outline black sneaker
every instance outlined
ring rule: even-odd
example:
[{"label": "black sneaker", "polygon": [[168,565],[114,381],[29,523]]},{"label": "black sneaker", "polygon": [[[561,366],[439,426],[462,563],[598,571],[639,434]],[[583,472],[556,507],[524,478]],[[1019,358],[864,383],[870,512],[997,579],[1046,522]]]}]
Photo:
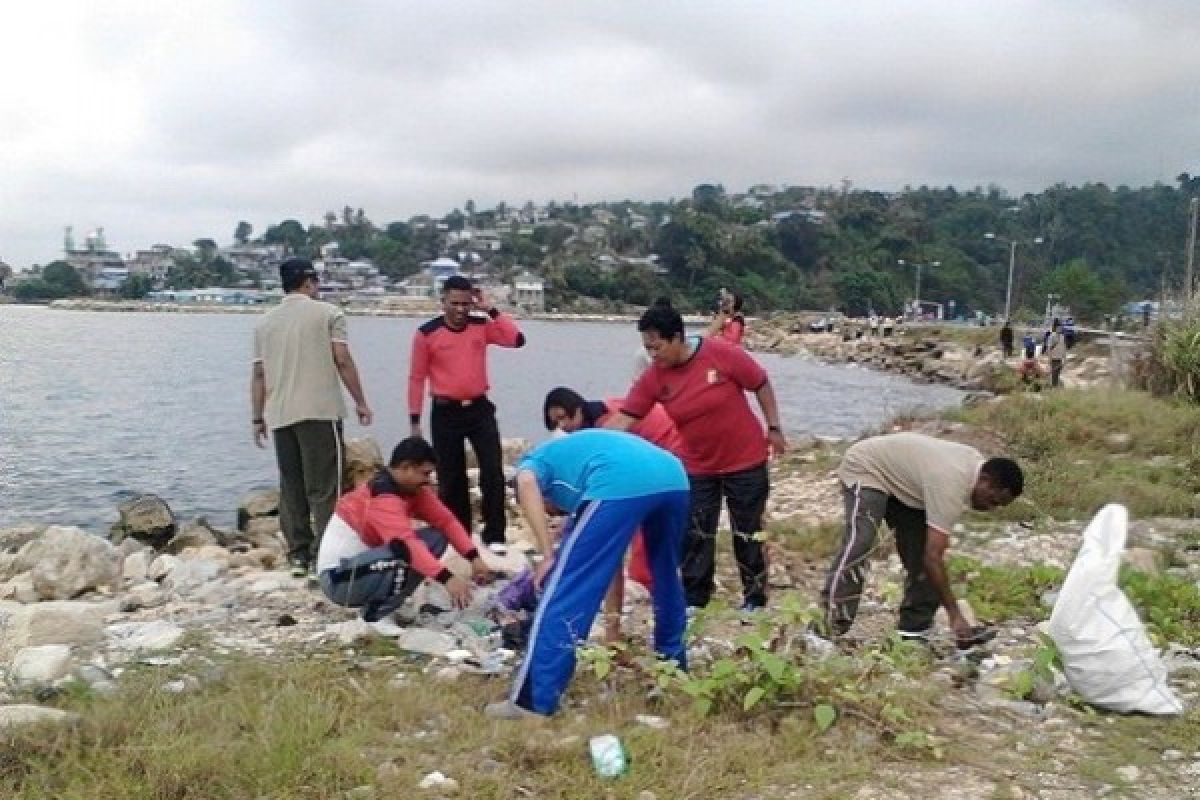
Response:
[{"label": "black sneaker", "polygon": [[956,645],[959,651],[964,651],[969,650],[987,643],[993,640],[997,633],[992,629],[985,626],[974,626],[969,631],[967,636],[960,637],[956,637]]},{"label": "black sneaker", "polygon": [[310,576],[312,572],[312,566],[311,562],[308,558],[300,556],[293,556],[288,559],[291,575],[296,578],[302,578]]},{"label": "black sneaker", "polygon": [[901,641],[911,642],[921,644],[930,644],[932,640],[932,628],[924,628],[926,629],[913,630],[897,629],[896,634]]}]

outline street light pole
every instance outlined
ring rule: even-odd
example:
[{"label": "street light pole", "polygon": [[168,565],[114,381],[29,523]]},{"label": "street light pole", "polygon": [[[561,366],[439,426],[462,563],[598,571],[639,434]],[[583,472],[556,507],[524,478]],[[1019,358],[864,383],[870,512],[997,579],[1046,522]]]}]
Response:
[{"label": "street light pole", "polygon": [[1011,318],[1011,304],[1013,283],[1015,268],[1015,258],[1017,242],[1013,239],[1010,243],[1010,258],[1007,282],[1004,319],[1007,323]]},{"label": "street light pole", "polygon": [[[1006,290],[1006,294],[1004,314],[1004,320],[1011,320],[1011,303],[1015,269],[1015,259],[1018,242],[1018,240],[999,237],[994,233],[985,233],[983,238],[1008,243],[1010,247],[1010,256]],[[1031,244],[1041,244],[1043,241],[1042,237],[1037,237],[1032,240]]]},{"label": "street light pole", "polygon": [[[921,312],[920,298],[921,276],[921,271],[924,266],[928,266],[935,267],[940,266],[940,261],[934,261],[926,265],[915,263],[913,265],[915,269],[914,304],[914,320],[919,319]],[[910,263],[903,259],[898,259],[897,263],[903,266]]]}]

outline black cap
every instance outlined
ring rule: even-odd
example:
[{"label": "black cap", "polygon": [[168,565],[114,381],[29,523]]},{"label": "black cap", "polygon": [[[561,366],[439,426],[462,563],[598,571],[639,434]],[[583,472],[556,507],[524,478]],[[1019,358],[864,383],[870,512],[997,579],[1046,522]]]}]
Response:
[{"label": "black cap", "polygon": [[307,259],[294,258],[283,262],[279,267],[281,282],[285,289],[292,287],[299,287],[308,279],[319,280],[319,276],[311,261]]}]

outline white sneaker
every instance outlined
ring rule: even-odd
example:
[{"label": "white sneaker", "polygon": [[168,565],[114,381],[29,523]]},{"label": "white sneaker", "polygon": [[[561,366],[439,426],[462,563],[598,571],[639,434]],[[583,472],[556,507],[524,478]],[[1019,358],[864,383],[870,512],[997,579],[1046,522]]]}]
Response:
[{"label": "white sneaker", "polygon": [[541,720],[546,718],[542,715],[523,708],[508,700],[487,704],[483,710],[486,717],[498,720]]},{"label": "white sneaker", "polygon": [[492,543],[487,545],[488,550],[497,555],[502,556],[508,554],[508,548],[506,544],[500,543]]},{"label": "white sneaker", "polygon": [[367,623],[373,632],[381,636],[390,637],[399,636],[405,632],[405,628],[399,625],[389,616],[376,621]]}]

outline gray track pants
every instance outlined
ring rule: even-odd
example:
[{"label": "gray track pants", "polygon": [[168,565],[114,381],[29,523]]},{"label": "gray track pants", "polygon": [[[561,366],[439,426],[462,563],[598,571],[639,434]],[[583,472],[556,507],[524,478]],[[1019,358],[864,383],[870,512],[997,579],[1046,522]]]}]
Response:
[{"label": "gray track pants", "polygon": [[930,628],[941,599],[924,574],[924,553],[926,538],[926,519],[924,510],[908,507],[881,491],[856,485],[844,488],[846,529],[838,552],[834,557],[821,597],[831,634],[845,634],[853,624],[868,572],[870,556],[876,545],[880,522],[886,522],[893,533],[898,553],[907,573],[903,599],[899,609],[898,626],[900,630],[918,632]]}]

